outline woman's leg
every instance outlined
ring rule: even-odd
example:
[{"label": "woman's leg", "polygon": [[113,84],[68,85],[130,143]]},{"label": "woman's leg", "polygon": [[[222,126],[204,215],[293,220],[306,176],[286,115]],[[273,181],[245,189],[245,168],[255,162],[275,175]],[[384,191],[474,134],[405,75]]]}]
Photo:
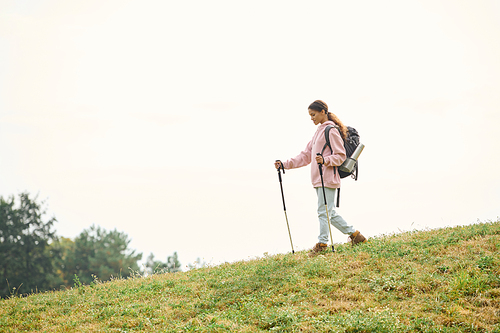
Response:
[{"label": "woman's leg", "polygon": [[[348,224],[340,215],[338,215],[334,208],[335,196],[336,189],[329,188],[325,188],[329,216],[331,224],[337,228],[340,231],[345,234],[352,235],[356,230],[353,226]],[[323,188],[321,187],[316,188],[318,199],[318,209],[317,209],[320,226],[320,234],[318,238],[319,242],[326,244],[328,243],[329,235],[329,231],[323,193]]]}]

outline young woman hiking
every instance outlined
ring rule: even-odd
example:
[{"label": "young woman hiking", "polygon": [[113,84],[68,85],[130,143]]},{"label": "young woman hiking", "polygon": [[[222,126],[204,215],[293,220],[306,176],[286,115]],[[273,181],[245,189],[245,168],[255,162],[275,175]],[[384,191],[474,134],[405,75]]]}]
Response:
[{"label": "young woman hiking", "polygon": [[[312,184],[317,193],[318,201],[318,215],[320,227],[320,232],[317,243],[310,252],[311,257],[327,249],[329,230],[327,216],[329,216],[331,224],[343,233],[348,235],[353,245],[366,241],[366,238],[357,230],[353,226],[348,224],[334,209],[334,202],[336,189],[340,187],[340,178],[337,166],[341,165],[346,158],[345,149],[343,145],[343,140],[347,134],[347,128],[334,114],[328,111],[328,107],[326,103],[320,100],[315,100],[308,108],[311,119],[315,125],[319,125],[312,139],[301,153],[295,157],[284,162],[276,161],[274,166],[277,168],[291,169],[298,168],[311,164],[311,176]],[[333,129],[329,131],[330,142],[333,152],[328,147],[323,151],[326,142],[325,137],[325,129],[328,125],[338,127],[340,131]],[[328,209],[328,215],[327,215],[323,193],[322,184],[318,163],[322,165],[323,171],[323,177]],[[322,155],[317,155],[317,153],[322,153]]]}]

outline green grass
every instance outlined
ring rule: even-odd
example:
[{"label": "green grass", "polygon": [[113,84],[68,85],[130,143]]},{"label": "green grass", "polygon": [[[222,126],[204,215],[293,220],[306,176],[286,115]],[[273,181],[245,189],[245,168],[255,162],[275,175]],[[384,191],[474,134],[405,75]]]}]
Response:
[{"label": "green grass", "polygon": [[372,238],[366,243],[353,248],[348,244],[336,245],[336,253],[328,253],[310,259],[305,252],[270,256],[180,273],[118,279],[104,283],[97,281],[88,286],[77,284],[71,290],[48,292],[22,297],[14,297],[0,301],[0,332],[42,331],[48,332],[268,332],[500,332],[500,220],[461,227],[409,232]]}]

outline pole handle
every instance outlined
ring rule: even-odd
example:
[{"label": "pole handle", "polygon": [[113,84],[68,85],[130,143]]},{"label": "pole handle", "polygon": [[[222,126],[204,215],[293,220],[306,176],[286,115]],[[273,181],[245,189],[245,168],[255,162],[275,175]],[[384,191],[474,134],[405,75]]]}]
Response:
[{"label": "pole handle", "polygon": [[285,174],[285,170],[283,164],[280,160],[275,160],[275,162],[279,162],[280,163],[280,167],[278,168],[278,172],[279,172],[281,168],[283,170],[283,174]]},{"label": "pole handle", "polygon": [[[322,164],[320,163],[318,163],[319,171],[321,176],[323,175],[322,168]],[[320,153],[315,154],[318,156],[322,156],[322,154]]]},{"label": "pole handle", "polygon": [[[280,162],[280,166],[277,168],[278,176],[280,184],[281,184],[282,180],[281,173],[282,164],[280,160],[276,160],[276,162]],[[284,169],[283,172],[284,174]]]}]

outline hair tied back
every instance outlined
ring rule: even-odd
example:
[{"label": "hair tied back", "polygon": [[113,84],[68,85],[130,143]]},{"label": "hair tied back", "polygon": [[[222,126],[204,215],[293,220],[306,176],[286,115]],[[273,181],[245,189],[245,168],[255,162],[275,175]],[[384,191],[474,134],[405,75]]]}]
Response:
[{"label": "hair tied back", "polygon": [[315,100],[314,102],[310,104],[309,109],[321,112],[323,109],[328,115],[328,107],[326,103],[321,100]]}]

